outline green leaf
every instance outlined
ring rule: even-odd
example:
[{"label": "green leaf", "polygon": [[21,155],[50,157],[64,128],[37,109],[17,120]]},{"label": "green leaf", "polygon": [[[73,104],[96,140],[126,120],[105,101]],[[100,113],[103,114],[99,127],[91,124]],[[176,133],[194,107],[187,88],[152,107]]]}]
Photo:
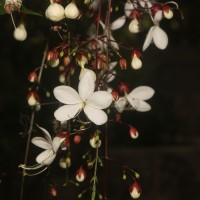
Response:
[{"label": "green leaf", "polygon": [[6,0],[0,0],[0,15],[6,14],[4,7],[5,1]]},{"label": "green leaf", "polygon": [[22,4],[20,11],[27,14],[34,15],[42,17],[43,16],[39,13],[31,10],[27,8],[23,5]]}]

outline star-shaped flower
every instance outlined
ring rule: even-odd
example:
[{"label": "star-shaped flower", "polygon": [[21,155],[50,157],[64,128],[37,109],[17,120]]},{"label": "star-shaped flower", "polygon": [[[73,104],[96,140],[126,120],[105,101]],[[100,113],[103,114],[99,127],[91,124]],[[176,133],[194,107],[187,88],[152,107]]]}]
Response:
[{"label": "star-shaped flower", "polygon": [[54,89],[54,95],[56,99],[65,105],[62,106],[55,111],[54,115],[57,120],[62,122],[63,121],[69,120],[77,116],[82,109],[88,118],[90,120],[97,125],[101,125],[105,123],[108,119],[107,114],[101,109],[105,109],[109,107],[112,102],[112,95],[110,94],[106,91],[98,91],[94,92],[95,88],[95,85],[94,72],[90,70],[88,70],[81,78],[78,87],[78,94],[72,87],[66,86],[59,86],[55,88]]},{"label": "star-shaped flower", "polygon": [[66,138],[54,137],[52,141],[52,139],[51,136],[47,130],[43,128],[38,126],[42,131],[45,135],[45,138],[41,137],[36,137],[32,138],[31,142],[35,145],[45,150],[36,157],[36,162],[39,164],[46,165],[50,165],[52,163],[56,156],[57,151],[61,144],[65,139]]},{"label": "star-shaped flower", "polygon": [[131,109],[129,106],[128,108],[132,110],[135,110],[141,112],[145,112],[150,110],[151,108],[151,106],[145,101],[151,98],[154,94],[154,90],[150,87],[146,86],[140,86],[134,89],[128,94],[125,93],[125,96],[118,99],[119,100],[114,102],[116,103],[114,105],[118,112],[122,113],[124,109],[125,110],[127,106],[127,102],[128,103],[131,105]]}]

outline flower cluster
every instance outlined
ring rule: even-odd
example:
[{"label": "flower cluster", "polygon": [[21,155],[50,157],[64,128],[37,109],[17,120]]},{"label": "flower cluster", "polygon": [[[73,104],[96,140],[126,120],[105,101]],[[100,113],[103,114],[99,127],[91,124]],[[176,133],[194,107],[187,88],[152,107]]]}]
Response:
[{"label": "flower cluster", "polygon": [[[136,82],[126,79],[124,72],[127,71],[131,74],[135,70],[139,70],[142,66],[142,51],[145,51],[153,42],[158,49],[165,49],[168,44],[168,38],[167,34],[160,26],[160,21],[164,19],[172,19],[174,10],[179,6],[174,2],[160,3],[148,0],[126,0],[120,2],[93,0],[75,1],[67,1],[67,5],[61,1],[52,1],[45,9],[44,15],[50,25],[50,33],[56,33],[60,41],[56,44],[52,43],[53,48],[45,49],[41,65],[29,73],[28,78],[30,85],[27,96],[27,102],[32,112],[29,135],[33,133],[33,128],[36,123],[36,119],[34,117],[38,111],[42,111],[42,107],[52,105],[53,100],[55,104],[53,114],[50,110],[46,120],[54,119],[54,123],[52,127],[53,138],[46,129],[39,127],[46,137],[33,137],[29,142],[45,150],[36,157],[36,165],[31,166],[27,165],[27,160],[20,166],[23,170],[23,175],[34,175],[42,172],[49,168],[57,156],[59,159],[59,166],[68,173],[71,166],[77,169],[75,174],[66,177],[65,184],[72,183],[78,186],[87,179],[90,179],[90,185],[88,190],[85,190],[78,195],[79,198],[87,192],[90,192],[91,200],[95,200],[97,197],[107,199],[107,188],[102,195],[97,186],[98,180],[98,169],[103,166],[108,167],[108,163],[114,160],[108,156],[108,129],[111,124],[119,123],[127,128],[127,134],[130,138],[135,139],[139,137],[139,132],[135,125],[124,122],[121,113],[128,111],[146,112],[151,110],[151,105],[147,101],[151,99],[155,92],[152,87],[145,85],[138,86]],[[129,34],[138,34],[144,30],[142,26],[144,20],[150,21],[148,30],[142,47],[138,47],[133,44],[126,45],[121,42],[115,33],[121,29],[128,28]],[[130,175],[129,179],[130,186],[129,190],[131,198],[135,199],[139,198],[141,191],[139,183],[139,174],[129,167],[122,165],[123,176],[123,180],[126,180],[126,171]],[[44,70],[53,71],[53,76],[57,85],[52,85],[53,89],[45,88],[42,83],[46,80],[41,81]],[[77,167],[72,157],[72,150],[86,141],[83,147],[81,162]],[[23,23],[13,31],[15,39],[22,41],[26,40],[27,34]],[[14,1],[6,1],[5,7],[8,12],[14,11],[21,6]],[[44,105],[41,96],[51,97],[54,98]],[[50,187],[52,196],[57,196],[57,192],[53,186]],[[106,148],[104,153],[102,146]],[[107,173],[105,173],[105,179],[107,179]],[[38,124],[42,124],[41,120]],[[70,147],[74,144],[74,148]]]}]

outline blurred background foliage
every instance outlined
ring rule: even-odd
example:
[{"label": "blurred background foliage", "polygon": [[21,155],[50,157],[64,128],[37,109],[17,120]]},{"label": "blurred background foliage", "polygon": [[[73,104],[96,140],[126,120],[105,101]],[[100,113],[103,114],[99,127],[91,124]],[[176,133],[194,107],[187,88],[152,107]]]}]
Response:
[{"label": "blurred background foliage", "polygon": [[[176,13],[175,17],[170,21],[164,21],[161,26],[168,33],[169,39],[169,45],[165,51],[158,51],[153,45],[143,53],[143,68],[138,71],[126,71],[124,77],[132,83],[132,87],[146,84],[151,86],[155,89],[156,93],[154,97],[150,102],[152,106],[152,111],[145,113],[122,113],[123,121],[135,125],[138,129],[140,136],[136,141],[131,140],[128,135],[126,128],[119,126],[111,127],[112,131],[110,138],[111,152],[119,159],[123,159],[134,167],[138,168],[142,176],[142,184],[144,192],[142,199],[173,200],[182,200],[186,199],[197,200],[200,198],[198,187],[200,184],[199,164],[200,165],[199,155],[200,135],[200,77],[200,31],[199,0],[179,0],[178,3],[185,19],[181,19],[180,13]],[[26,136],[20,133],[24,131],[24,126],[20,123],[20,118],[30,113],[26,101],[26,97],[29,86],[27,78],[28,73],[40,65],[43,51],[47,37],[51,40],[57,38],[56,34],[49,31],[49,25],[46,19],[34,16],[26,16],[25,23],[28,33],[28,37],[26,41],[22,42],[15,41],[13,37],[14,28],[10,17],[8,14],[0,16],[0,124],[0,199],[4,200],[9,199],[18,199],[20,183],[20,176],[18,172],[18,166],[23,160],[26,142]],[[145,34],[138,39],[125,31],[120,35],[120,39],[125,42],[133,42],[137,41],[136,45],[141,45],[144,40]],[[43,182],[39,182],[37,178],[31,178],[32,182],[27,193],[34,195],[26,199],[33,199],[37,196],[33,194],[35,190],[31,189],[32,184],[38,184],[38,194],[42,191],[41,186]],[[49,124],[54,117],[47,115],[47,111],[55,109],[45,107],[43,113],[39,115],[38,120],[44,118],[49,122],[43,122]],[[25,4],[34,10],[40,9],[40,1],[25,1]],[[125,191],[121,190],[121,198],[119,194],[113,199],[129,199]],[[45,80],[51,80],[52,73],[57,73],[48,71],[45,74]],[[46,87],[51,89],[51,81],[46,83]],[[20,20],[16,14],[16,22]],[[117,37],[119,32],[113,34]]]}]

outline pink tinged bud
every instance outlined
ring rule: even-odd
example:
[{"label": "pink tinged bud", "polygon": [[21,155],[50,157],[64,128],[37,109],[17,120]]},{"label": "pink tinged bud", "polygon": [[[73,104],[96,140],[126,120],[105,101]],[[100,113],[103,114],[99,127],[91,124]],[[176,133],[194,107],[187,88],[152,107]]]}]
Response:
[{"label": "pink tinged bud", "polygon": [[80,17],[81,15],[80,11],[79,10],[74,2],[70,2],[72,3],[69,3],[66,7],[64,11],[66,18],[72,19],[76,19]]},{"label": "pink tinged bud", "polygon": [[52,21],[57,22],[61,20],[65,17],[64,14],[64,10],[63,6],[57,3],[51,3],[46,10],[45,14],[47,19],[51,20]]},{"label": "pink tinged bud", "polygon": [[135,19],[131,20],[131,21],[128,28],[131,33],[138,33],[140,30],[139,25],[139,23],[136,17]]},{"label": "pink tinged bud", "polygon": [[57,50],[52,50],[54,51],[48,51],[46,58],[48,62],[51,62],[55,60],[59,57],[59,52],[58,54]]},{"label": "pink tinged bud", "polygon": [[119,91],[121,94],[125,93],[129,93],[129,89],[127,84],[125,83],[120,83],[119,87]]},{"label": "pink tinged bud", "polygon": [[119,61],[119,65],[122,70],[125,69],[127,69],[127,60],[125,58],[121,57]]},{"label": "pink tinged bud", "polygon": [[130,14],[129,18],[134,19],[136,19],[140,17],[141,15],[139,11],[137,10],[133,10]]},{"label": "pink tinged bud", "polygon": [[74,143],[75,144],[79,144],[81,140],[81,136],[79,135],[75,135],[73,139]]},{"label": "pink tinged bud", "polygon": [[78,65],[83,68],[85,65],[86,64],[88,64],[88,57],[84,54],[86,53],[79,53],[76,58]]},{"label": "pink tinged bud", "polygon": [[56,136],[60,138],[60,139],[64,139],[62,143],[61,142],[61,147],[63,150],[66,149],[69,143],[69,134],[66,132],[62,132],[64,133],[60,133]]},{"label": "pink tinged bud", "polygon": [[173,12],[169,6],[165,5],[163,7],[163,14],[166,19],[171,19],[173,16]]},{"label": "pink tinged bud", "polygon": [[151,6],[151,11],[153,18],[154,18],[157,12],[162,10],[162,5],[158,3],[154,3],[152,7]]},{"label": "pink tinged bud", "polygon": [[136,182],[135,182],[133,183],[132,183],[129,189],[130,194],[133,199],[135,199],[139,198],[141,193],[141,189],[140,185]]},{"label": "pink tinged bud", "polygon": [[79,182],[83,182],[84,181],[86,177],[86,173],[84,169],[81,167],[76,171],[76,180]]},{"label": "pink tinged bud", "polygon": [[130,137],[134,139],[138,138],[139,134],[136,128],[135,128],[131,126],[129,130],[129,133]]},{"label": "pink tinged bud", "polygon": [[52,197],[56,197],[57,195],[57,191],[55,187],[51,187],[50,192],[50,193]]},{"label": "pink tinged bud", "polygon": [[29,92],[27,97],[28,101],[28,103],[30,106],[34,106],[38,103],[39,97],[37,93],[38,92],[32,91],[30,92]]},{"label": "pink tinged bud", "polygon": [[142,61],[140,59],[141,55],[139,51],[135,50],[132,52],[132,59],[131,64],[132,68],[136,70],[141,68],[142,66]]},{"label": "pink tinged bud", "polygon": [[34,82],[38,80],[37,79],[38,77],[36,72],[34,71],[32,72],[28,75],[28,79],[30,82]]},{"label": "pink tinged bud", "polygon": [[118,94],[116,90],[115,92],[114,88],[111,93],[114,101],[117,101],[119,99],[119,95]]},{"label": "pink tinged bud", "polygon": [[63,65],[66,67],[70,64],[71,60],[72,59],[68,56],[65,56],[63,59]]},{"label": "pink tinged bud", "polygon": [[5,11],[7,14],[11,14],[12,13],[12,9],[10,4],[6,4],[8,5],[4,5],[6,6],[4,7]]}]

